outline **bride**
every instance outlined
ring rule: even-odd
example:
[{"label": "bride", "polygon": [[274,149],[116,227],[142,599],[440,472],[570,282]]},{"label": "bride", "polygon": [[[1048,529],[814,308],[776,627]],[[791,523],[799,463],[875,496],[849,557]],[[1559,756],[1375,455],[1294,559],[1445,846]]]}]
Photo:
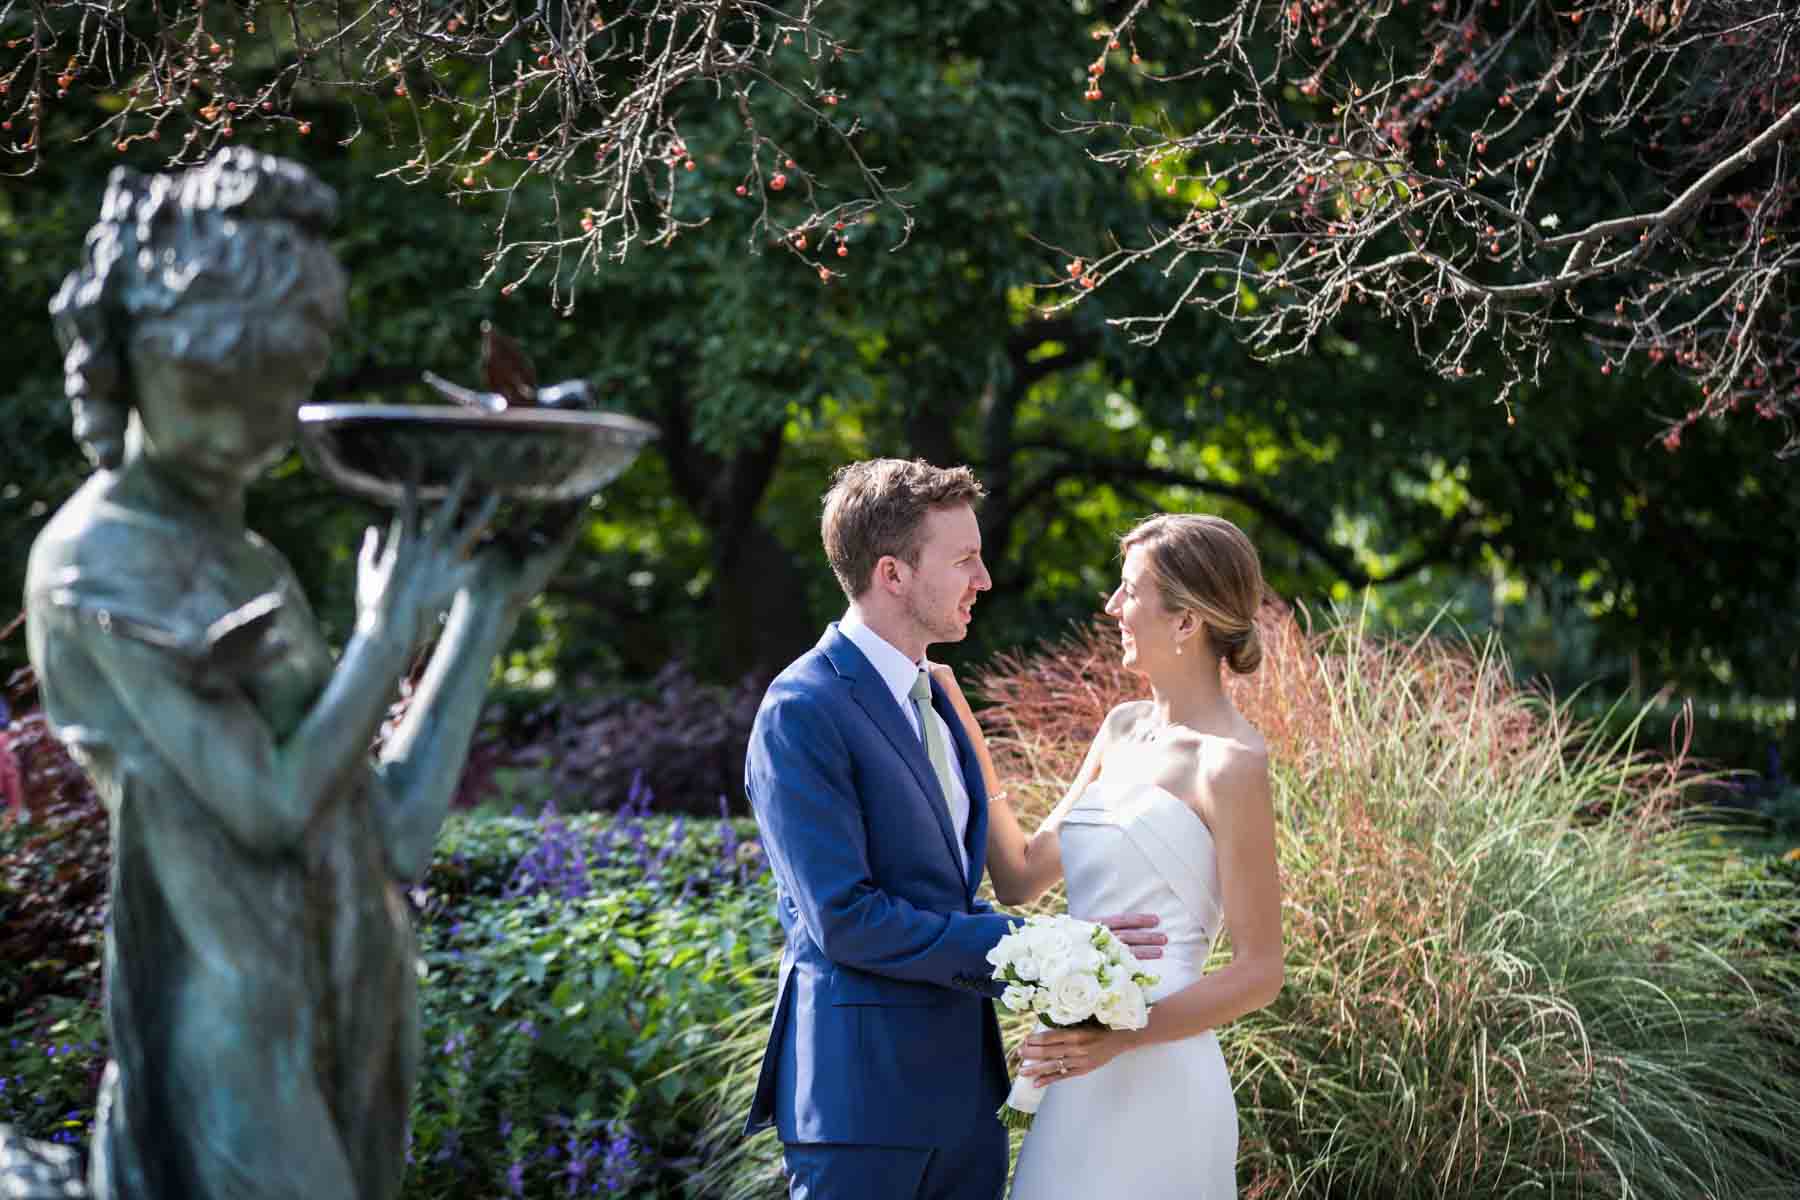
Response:
[{"label": "bride", "polygon": [[[1129,1196],[1137,1200],[1222,1200],[1236,1195],[1237,1114],[1215,1029],[1272,1001],[1283,981],[1281,910],[1266,744],[1223,692],[1220,666],[1249,674],[1262,658],[1253,618],[1263,591],[1258,557],[1245,535],[1227,520],[1208,516],[1159,514],[1137,525],[1122,540],[1123,578],[1105,608],[1120,626],[1124,665],[1147,677],[1152,698],[1121,704],[1107,716],[1069,791],[1028,838],[997,784],[985,743],[961,690],[939,673],[973,741],[990,791],[988,858],[996,898],[1007,906],[1028,903],[1065,877],[1069,911],[1078,918],[1120,912],[1155,913],[1169,942],[1152,968],[1159,977],[1147,1028],[1130,1032],[1083,1028],[1039,1032],[1023,1043],[1020,1073],[1048,1088],[1017,1162],[1012,1200],[1083,1200],[1095,1196]],[[1201,970],[1220,930],[1230,933],[1230,963],[1203,976]]]}]

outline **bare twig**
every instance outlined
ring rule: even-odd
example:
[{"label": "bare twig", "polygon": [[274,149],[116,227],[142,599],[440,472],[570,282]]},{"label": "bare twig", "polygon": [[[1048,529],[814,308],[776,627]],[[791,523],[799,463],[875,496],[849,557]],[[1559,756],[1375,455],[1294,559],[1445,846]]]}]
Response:
[{"label": "bare twig", "polygon": [[[388,174],[414,184],[434,183],[461,197],[497,196],[496,239],[484,278],[501,275],[509,292],[539,271],[549,271],[552,300],[567,310],[576,274],[699,226],[716,193],[759,209],[752,240],[797,254],[828,280],[839,272],[830,249],[845,227],[879,208],[895,214],[901,242],[912,228],[908,207],[857,148],[858,126],[831,74],[848,49],[815,19],[819,0],[575,0],[526,7],[507,0],[287,0],[258,6],[190,0],[0,0],[0,157],[27,175],[43,162],[46,120],[56,104],[72,111],[83,92],[105,95],[85,136],[110,142],[121,154],[155,143],[163,166],[193,163],[222,145],[277,130],[313,137],[315,123],[347,143],[378,131],[405,159]],[[821,130],[831,152],[810,163],[771,130]],[[718,112],[735,115],[735,139],[720,135]]]},{"label": "bare twig", "polygon": [[[1152,265],[1170,281],[1172,304],[1116,323],[1150,344],[1190,305],[1231,318],[1255,350],[1272,358],[1301,351],[1349,311],[1381,315],[1406,329],[1416,350],[1440,375],[1457,380],[1492,371],[1501,404],[1519,384],[1534,383],[1565,326],[1589,337],[1596,371],[1608,374],[1630,359],[1683,371],[1698,393],[1690,411],[1672,416],[1663,441],[1675,448],[1687,423],[1739,409],[1787,422],[1800,410],[1800,348],[1789,316],[1796,255],[1794,140],[1800,136],[1800,4],[1792,0],[1441,0],[1408,6],[1381,0],[1237,0],[1224,15],[1174,31],[1145,29],[1152,11],[1136,4],[1116,27],[1099,29],[1115,59],[1169,86],[1206,88],[1218,111],[1200,128],[1167,131],[1115,116],[1069,122],[1094,155],[1171,196],[1169,221],[1086,254],[1069,251],[1068,279],[1052,282],[1047,312],[1072,306],[1126,270]],[[1198,47],[1193,61],[1147,62],[1143,49],[1157,39]],[[1089,67],[1092,103],[1109,55]]]}]

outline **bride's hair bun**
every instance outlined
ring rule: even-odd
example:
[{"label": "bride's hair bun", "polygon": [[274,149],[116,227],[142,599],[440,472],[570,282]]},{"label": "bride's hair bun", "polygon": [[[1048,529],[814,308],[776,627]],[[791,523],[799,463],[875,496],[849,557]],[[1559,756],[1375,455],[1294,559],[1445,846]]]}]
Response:
[{"label": "bride's hair bun", "polygon": [[1238,674],[1249,674],[1259,667],[1264,652],[1254,619],[1265,594],[1258,553],[1245,534],[1231,522],[1217,516],[1193,514],[1160,514],[1143,520],[1120,540],[1121,555],[1137,545],[1146,550],[1164,607],[1175,612],[1191,609],[1203,621],[1209,648]]},{"label": "bride's hair bun", "polygon": [[1234,672],[1240,674],[1252,674],[1260,665],[1263,655],[1259,631],[1254,623],[1235,638],[1226,639],[1225,661]]}]

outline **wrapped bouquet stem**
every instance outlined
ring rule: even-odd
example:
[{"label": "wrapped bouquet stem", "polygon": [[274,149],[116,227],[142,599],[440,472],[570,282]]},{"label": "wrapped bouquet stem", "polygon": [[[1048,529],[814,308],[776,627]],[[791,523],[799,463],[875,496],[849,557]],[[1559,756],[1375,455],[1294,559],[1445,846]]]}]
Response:
[{"label": "wrapped bouquet stem", "polygon": [[[1129,948],[1104,926],[1063,914],[1031,917],[1003,937],[987,955],[994,979],[1007,985],[1000,1001],[1011,1012],[1035,1014],[1037,1030],[1085,1026],[1124,1030],[1141,1029],[1147,1024],[1148,1010],[1144,989],[1157,983],[1156,977],[1143,972]],[[1028,1128],[1047,1088],[1039,1088],[1031,1077],[1018,1076],[999,1114],[1009,1129]]]}]

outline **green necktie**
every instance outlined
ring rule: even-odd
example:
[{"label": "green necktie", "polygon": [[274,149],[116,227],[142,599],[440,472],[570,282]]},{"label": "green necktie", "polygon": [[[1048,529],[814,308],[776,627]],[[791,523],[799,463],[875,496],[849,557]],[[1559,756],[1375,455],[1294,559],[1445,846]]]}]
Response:
[{"label": "green necktie", "polygon": [[[947,815],[951,810],[951,799],[954,793],[947,745],[934,717],[928,673],[922,668],[916,677],[909,694],[919,721],[930,762],[936,776]],[[967,864],[962,846],[957,846],[959,861]]]}]

